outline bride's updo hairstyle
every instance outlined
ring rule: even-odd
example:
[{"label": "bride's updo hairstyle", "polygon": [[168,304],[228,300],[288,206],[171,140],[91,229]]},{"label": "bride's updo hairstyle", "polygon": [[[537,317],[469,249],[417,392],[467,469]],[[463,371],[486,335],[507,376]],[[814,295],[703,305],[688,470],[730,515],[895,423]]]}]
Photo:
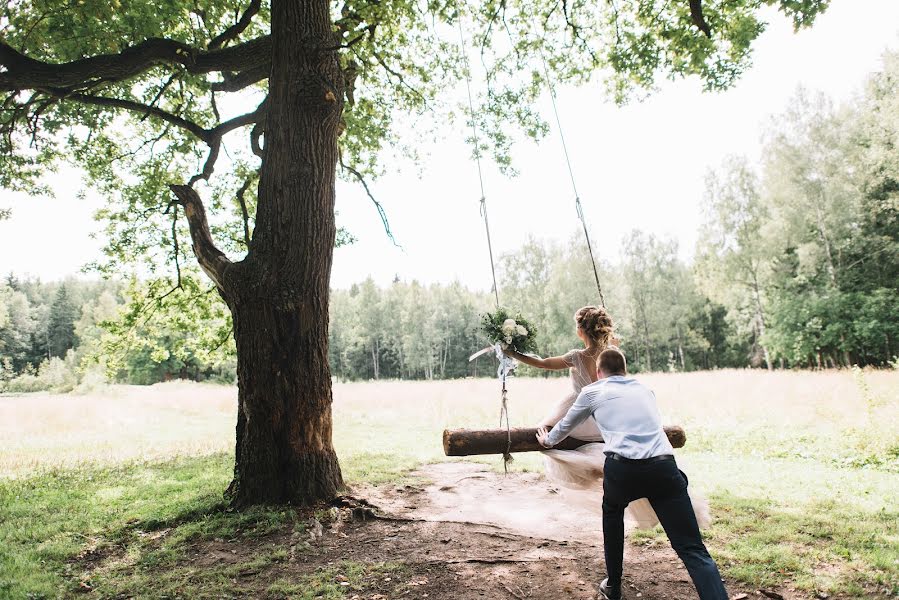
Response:
[{"label": "bride's updo hairstyle", "polygon": [[581,308],[575,313],[574,318],[578,328],[601,348],[607,348],[613,336],[614,327],[612,319],[608,313],[604,308],[593,306],[586,306]]}]

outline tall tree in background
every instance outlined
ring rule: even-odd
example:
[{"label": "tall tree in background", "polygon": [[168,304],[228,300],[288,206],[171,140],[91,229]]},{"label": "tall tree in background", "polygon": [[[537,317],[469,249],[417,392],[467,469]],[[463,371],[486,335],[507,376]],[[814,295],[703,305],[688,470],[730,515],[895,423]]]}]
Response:
[{"label": "tall tree in background", "polygon": [[74,348],[76,343],[75,330],[75,322],[79,317],[77,308],[70,299],[65,284],[62,284],[57,291],[50,309],[47,331],[47,339],[48,353],[50,357],[64,357],[68,350]]},{"label": "tall tree in background", "polygon": [[372,279],[368,279],[360,285],[357,299],[356,324],[357,329],[356,337],[361,340],[371,359],[371,370],[372,378],[376,380],[380,378],[380,363],[385,339],[384,314],[378,292]]},{"label": "tall tree in background", "polygon": [[629,330],[634,350],[634,367],[643,370],[687,370],[688,357],[703,345],[697,338],[691,318],[698,311],[702,301],[689,270],[678,258],[678,243],[672,239],[664,239],[639,231],[632,231],[624,240],[622,251],[622,262],[620,270],[623,280],[621,284],[627,291],[625,330]]},{"label": "tall tree in background", "polygon": [[765,237],[763,229],[768,222],[768,210],[760,198],[758,178],[744,157],[729,157],[719,171],[709,173],[706,179],[705,222],[701,229],[697,255],[698,270],[703,274],[707,294],[718,302],[733,307],[743,315],[741,321],[753,331],[757,346],[768,369],[773,368],[770,354],[763,341],[767,324],[766,291],[768,272],[768,257],[777,251],[770,247],[771,242],[781,247],[779,240]]},{"label": "tall tree in background", "polygon": [[880,364],[891,355],[899,310],[899,238],[895,183],[899,170],[890,149],[899,137],[899,107],[890,94],[896,91],[897,62],[893,53],[885,56],[884,71],[873,76],[862,100],[835,107],[825,98],[800,91],[789,109],[778,120],[766,148],[767,160],[763,166],[766,199],[786,252],[775,260],[778,291],[771,312],[777,325],[771,339],[782,356],[800,364],[807,360],[816,367],[872,363]]},{"label": "tall tree in background", "polygon": [[548,302],[551,291],[550,283],[553,267],[559,264],[560,248],[557,244],[545,244],[531,237],[513,253],[506,254],[500,258],[499,263],[501,303],[512,310],[527,310],[527,317],[539,332],[537,353],[545,356],[555,354],[558,350],[552,347],[552,337],[545,335],[550,325],[550,312],[552,308]]},{"label": "tall tree in background", "polygon": [[37,327],[27,297],[23,292],[8,284],[0,284],[0,303],[3,316],[0,323],[0,350],[14,371],[19,371],[33,360],[30,354],[32,337]]},{"label": "tall tree in background", "polygon": [[[853,243],[853,234],[859,219],[858,189],[851,158],[856,153],[852,132],[852,121],[847,110],[837,111],[824,95],[811,96],[801,89],[786,112],[778,118],[768,141],[763,169],[765,202],[771,212],[772,231],[767,234],[768,241],[779,237],[781,246],[796,259],[794,272],[789,272],[787,259],[780,264],[778,286],[791,295],[806,295],[799,288],[814,290],[814,296],[802,311],[796,311],[794,303],[784,297],[778,297],[779,305],[773,311],[783,317],[784,300],[792,305],[787,309],[791,314],[803,313],[810,325],[797,341],[800,346],[805,338],[818,366],[822,366],[822,346],[834,346],[824,338],[832,336],[842,351],[836,361],[847,367],[852,364],[848,346],[849,331],[845,327],[852,316],[839,314],[847,307],[842,306],[840,290],[844,277],[846,252]],[[797,333],[794,327],[780,327],[781,331],[792,330]]]},{"label": "tall tree in background", "polygon": [[[481,47],[489,89],[478,116],[485,134],[484,142],[504,164],[512,137],[505,126],[510,117],[536,136],[546,127],[529,106],[544,87],[539,59],[544,58],[558,81],[584,81],[599,69],[610,74],[609,85],[617,100],[652,87],[658,75],[698,75],[708,90],[728,87],[749,64],[750,44],[765,27],[758,14],[766,5],[776,5],[799,27],[810,24],[827,4],[826,0],[738,0],[726,3],[632,1],[568,3],[555,0],[473,3],[288,0],[213,1],[204,4],[175,0],[164,5],[148,0],[61,2],[57,0],[20,0],[0,8],[0,186],[42,192],[40,176],[60,160],[71,159],[86,169],[92,184],[111,201],[104,212],[112,261],[150,259],[157,268],[166,257],[178,286],[186,218],[195,257],[231,311],[237,350],[239,390],[234,478],[229,491],[236,506],[268,502],[307,502],[335,496],[343,481],[331,441],[331,378],[327,359],[329,279],[335,236],[334,205],[335,173],[339,162],[353,178],[375,174],[379,149],[397,140],[392,114],[427,114],[436,122],[443,120],[445,90],[464,73],[454,45],[455,27],[462,18]],[[227,137],[231,162],[224,177],[211,178]]]},{"label": "tall tree in background", "polygon": [[652,344],[653,326],[650,319],[651,313],[651,304],[655,296],[655,289],[652,285],[654,273],[651,253],[655,245],[653,237],[639,231],[632,231],[623,244],[623,257],[622,272],[628,282],[629,297],[632,323],[641,348],[640,361],[644,369],[649,371],[653,370],[651,348]]},{"label": "tall tree in background", "polygon": [[861,311],[865,316],[865,326],[856,328],[856,334],[861,344],[869,350],[866,354],[876,356],[882,352],[887,361],[899,361],[899,154],[896,150],[899,146],[899,50],[885,53],[883,70],[871,76],[863,97],[861,114],[857,124],[857,142],[863,150],[857,164],[862,183],[861,188],[860,228],[865,234],[857,237],[857,243],[846,258],[849,268],[847,285],[858,288],[864,283],[868,288]]},{"label": "tall tree in background", "polygon": [[758,176],[743,159],[729,159],[718,173],[709,176],[707,212],[698,250],[698,271],[710,296],[730,308],[729,317],[740,326],[752,322],[765,355],[785,365],[818,368],[869,364],[884,365],[895,360],[899,330],[899,167],[894,151],[899,137],[899,105],[896,101],[899,64],[896,52],[886,53],[882,72],[872,75],[862,96],[837,107],[826,98],[799,91],[784,114],[775,119],[766,141]]}]

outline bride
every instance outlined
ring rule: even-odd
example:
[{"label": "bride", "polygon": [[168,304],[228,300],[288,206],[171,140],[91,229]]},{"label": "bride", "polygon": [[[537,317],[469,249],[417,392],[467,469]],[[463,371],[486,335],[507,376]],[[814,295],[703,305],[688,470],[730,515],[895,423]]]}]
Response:
[{"label": "bride", "polygon": [[[572,350],[561,356],[542,358],[521,354],[510,349],[503,351],[507,355],[535,368],[558,370],[569,368],[571,389],[553,408],[537,426],[551,428],[564,416],[575,401],[583,387],[598,380],[597,361],[600,353],[608,347],[617,345],[611,317],[605,309],[594,306],[586,306],[578,309],[574,316],[577,334],[584,344],[584,348]],[[596,492],[602,492],[602,480],[605,458],[601,434],[594,420],[589,418],[572,430],[569,437],[591,442],[574,450],[561,450],[553,449],[544,451],[547,478],[566,490],[565,497],[573,502],[589,504],[594,510],[598,509],[600,497]],[[643,498],[630,503],[626,515],[640,528],[652,528],[659,522],[647,498]],[[708,503],[703,497],[690,493],[699,526],[706,527],[710,521]]]}]

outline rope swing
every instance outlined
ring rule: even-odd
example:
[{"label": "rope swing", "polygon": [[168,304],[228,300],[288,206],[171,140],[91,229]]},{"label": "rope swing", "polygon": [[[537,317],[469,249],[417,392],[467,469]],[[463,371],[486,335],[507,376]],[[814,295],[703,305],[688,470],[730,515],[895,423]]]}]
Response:
[{"label": "rope swing", "polygon": [[575,203],[576,213],[582,225],[583,230],[592,267],[596,285],[602,307],[605,308],[605,304],[604,297],[599,279],[598,272],[582,204],[578,193],[571,163],[557,106],[555,91],[545,58],[541,48],[541,60],[554,114],[573,191],[575,198]]},{"label": "rope swing", "polygon": [[[457,10],[456,16],[459,35],[459,50],[463,62],[467,95],[472,139],[474,143],[474,157],[477,168],[481,195],[479,202],[480,215],[484,221],[493,286],[495,308],[500,309],[500,302],[488,215],[478,126],[471,87],[470,63],[468,58],[466,41],[463,29],[461,13]],[[556,101],[555,91],[544,54],[541,48],[541,60],[554,114],[575,199],[576,214],[581,223],[601,305],[605,309],[605,302],[591,241],[581,200],[577,190],[576,183]],[[508,473],[508,464],[513,460],[511,455],[512,439],[508,408],[507,369],[503,355],[497,350],[497,355],[500,360],[501,395],[500,418],[500,427],[505,426],[507,439],[506,448],[503,454],[504,468]]]},{"label": "rope swing", "polygon": [[[466,50],[465,36],[463,31],[461,15],[457,11],[457,20],[460,42],[460,53],[464,62],[464,68],[469,109],[469,115],[473,139],[475,147],[474,155],[477,167],[481,194],[480,201],[480,213],[483,219],[486,233],[496,309],[500,308],[498,288],[487,209],[483,172],[480,159],[480,148],[477,124],[471,87],[470,66]],[[501,391],[500,416],[499,420],[501,429],[505,423],[507,438],[506,450],[503,454],[504,471],[508,474],[508,466],[513,460],[511,452],[512,441],[508,407],[507,370],[502,358],[500,357]]]}]

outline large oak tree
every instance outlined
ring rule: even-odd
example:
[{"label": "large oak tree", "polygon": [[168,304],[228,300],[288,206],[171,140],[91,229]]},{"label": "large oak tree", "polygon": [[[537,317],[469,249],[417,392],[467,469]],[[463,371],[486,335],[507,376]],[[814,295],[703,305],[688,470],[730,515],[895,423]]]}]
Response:
[{"label": "large oak tree", "polygon": [[458,111],[455,88],[468,67],[456,44],[467,39],[486,81],[475,117],[485,135],[481,147],[505,165],[514,127],[536,137],[546,130],[532,103],[545,88],[544,72],[562,82],[602,81],[618,102],[651,90],[658,76],[697,76],[710,91],[727,87],[747,68],[751,46],[777,8],[799,27],[810,25],[827,0],[487,0],[483,2],[436,0],[237,0],[11,0],[0,15],[0,185],[40,193],[44,174],[65,160],[84,168],[90,186],[109,201],[99,216],[105,223],[111,263],[138,259],[179,273],[184,260],[182,236],[189,235],[196,260],[232,312],[238,361],[239,398],[235,470],[230,492],[235,504],[307,502],[334,497],[343,483],[331,440],[331,378],[327,359],[329,280],[336,233],[334,211],[336,170],[361,181],[379,172],[378,157],[387,145],[408,149],[397,121],[440,124]]}]

